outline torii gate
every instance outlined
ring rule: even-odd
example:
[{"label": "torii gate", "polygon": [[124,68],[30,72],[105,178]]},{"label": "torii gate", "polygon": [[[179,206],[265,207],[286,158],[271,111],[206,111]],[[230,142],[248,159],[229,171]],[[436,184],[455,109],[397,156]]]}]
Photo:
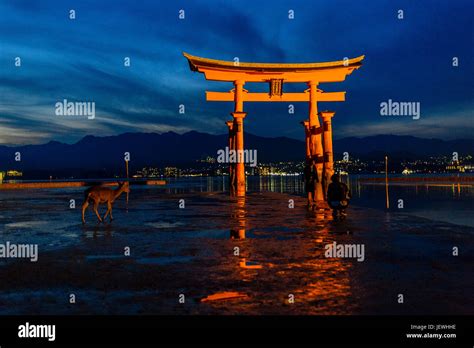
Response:
[{"label": "torii gate", "polygon": [[[229,129],[229,148],[235,150],[239,153],[243,153],[244,147],[243,122],[246,114],[243,110],[243,102],[309,102],[309,119],[302,122],[305,128],[306,150],[306,161],[315,160],[318,177],[318,182],[313,196],[316,201],[324,201],[328,179],[333,173],[333,159],[331,119],[335,113],[331,111],[325,111],[318,113],[322,120],[322,128],[318,115],[317,102],[345,101],[345,92],[324,92],[316,87],[319,83],[342,82],[354,70],[360,67],[364,56],[339,61],[315,63],[288,64],[270,63],[248,63],[217,60],[198,57],[183,52],[189,63],[191,70],[204,73],[206,80],[232,82],[235,88],[228,92],[214,92],[206,91],[206,101],[234,101],[233,120],[225,122]],[[229,170],[231,191],[239,196],[245,196],[245,165],[242,156],[237,156],[237,163],[231,164]],[[246,82],[262,82],[269,83],[269,93],[251,93],[243,88]],[[283,93],[283,83],[306,82],[310,88],[301,93]]]}]

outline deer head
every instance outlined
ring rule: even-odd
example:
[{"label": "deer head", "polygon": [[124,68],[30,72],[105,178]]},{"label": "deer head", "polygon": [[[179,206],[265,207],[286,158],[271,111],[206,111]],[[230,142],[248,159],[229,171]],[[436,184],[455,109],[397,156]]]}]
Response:
[{"label": "deer head", "polygon": [[119,184],[118,191],[123,192],[129,193],[130,192],[129,183],[128,181],[120,183]]}]

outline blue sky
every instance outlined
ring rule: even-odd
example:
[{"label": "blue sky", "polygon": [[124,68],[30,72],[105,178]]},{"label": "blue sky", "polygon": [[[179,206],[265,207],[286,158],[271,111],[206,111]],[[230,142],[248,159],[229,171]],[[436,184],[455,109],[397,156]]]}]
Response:
[{"label": "blue sky", "polygon": [[[255,0],[221,1],[44,1],[1,0],[0,5],[0,144],[42,143],[54,140],[72,143],[89,134],[101,136],[140,131],[157,132],[175,131],[179,133],[194,130],[218,134],[226,133],[225,123],[233,107],[231,103],[205,103],[205,90],[225,91],[233,88],[230,84],[206,81],[202,74],[191,72],[182,51],[205,57],[228,60],[238,57],[243,62],[310,62],[340,60],[346,57],[366,56],[362,66],[343,82],[318,86],[325,91],[346,91],[346,102],[320,103],[320,109],[336,110],[333,126],[335,137],[398,134],[448,139],[472,137],[474,130],[473,2],[468,0],[380,1],[360,2],[351,0],[313,1],[259,1]],[[308,107],[305,103],[295,103],[295,114],[288,114],[288,103],[247,103],[244,107],[246,112],[245,131],[264,136],[285,136],[302,139],[303,131],[299,122],[307,117]],[[72,101],[95,101],[96,119],[56,116],[54,104],[65,99]],[[421,102],[421,118],[380,116],[380,103],[387,100]],[[307,88],[303,85],[284,86],[285,90],[301,91]],[[267,87],[248,84],[246,89],[259,91]],[[131,67],[124,67],[124,57],[131,57]],[[459,57],[459,67],[452,67],[452,57]],[[186,114],[178,114],[179,104],[185,104]],[[185,9],[185,20],[178,19],[179,9]],[[76,20],[69,19],[70,9],[76,10]],[[15,67],[15,57],[21,57],[21,67]],[[397,18],[399,8],[404,11],[404,19]],[[294,19],[288,19],[288,10],[294,10]]]}]

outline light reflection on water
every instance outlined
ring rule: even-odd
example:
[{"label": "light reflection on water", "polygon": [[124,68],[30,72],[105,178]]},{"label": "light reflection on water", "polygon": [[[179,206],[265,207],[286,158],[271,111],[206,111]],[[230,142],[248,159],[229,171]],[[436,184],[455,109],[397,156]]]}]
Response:
[{"label": "light reflection on water", "polygon": [[[362,185],[352,178],[349,182],[354,198],[347,220],[341,223],[333,221],[330,211],[311,212],[306,210],[301,177],[248,177],[249,196],[242,198],[228,197],[226,177],[170,180],[168,187],[132,187],[128,209],[122,196],[114,206],[115,221],[111,224],[97,224],[92,213],[88,214],[86,226],[82,226],[78,209],[69,209],[69,199],[74,198],[79,206],[83,195],[83,189],[20,191],[4,192],[1,196],[0,232],[3,240],[40,243],[40,256],[38,264],[4,263],[0,268],[0,297],[9,299],[8,309],[0,304],[0,313],[31,313],[33,307],[39,313],[110,313],[133,314],[137,313],[188,314],[296,314],[411,313],[420,314],[473,312],[473,302],[457,292],[472,290],[472,281],[465,274],[467,263],[458,264],[455,270],[439,276],[436,272],[451,260],[445,245],[462,245],[467,254],[473,245],[461,233],[469,229],[444,224],[413,220],[400,214],[384,213],[366,207],[382,208],[385,201],[384,185]],[[391,186],[390,192],[393,203],[400,197],[404,198],[406,212],[435,211],[444,205],[448,212],[456,207],[471,208],[473,191],[471,186],[457,188],[421,185],[417,186]],[[367,244],[366,262],[359,263],[353,259],[325,259],[324,246],[334,242]],[[72,308],[44,301],[43,295],[58,288],[81,288],[86,292],[83,304]],[[410,293],[416,293],[410,306],[401,307],[387,297],[392,294],[394,282]],[[224,291],[234,291],[248,296],[234,301],[200,303],[201,298]],[[169,298],[184,292],[190,299],[188,306],[177,306]],[[437,293],[418,292],[435,287],[450,301],[440,301]],[[132,246],[131,257],[121,256],[124,246]],[[185,199],[186,209],[178,209],[179,199]],[[295,209],[288,209],[288,199],[295,199]],[[291,294],[295,296],[296,302],[290,305],[287,298]],[[50,277],[43,277],[45,268]]]},{"label": "light reflection on water", "polygon": [[[389,185],[389,191],[391,211],[410,214],[430,219],[468,226],[474,226],[474,221],[472,217],[474,210],[474,185],[468,183],[458,184],[427,183],[413,184],[393,184]],[[252,192],[261,192],[266,191],[299,195],[304,196],[304,184],[301,176],[247,176],[247,191]],[[341,180],[348,184],[353,194],[352,204],[359,206],[385,210],[385,184],[372,184],[361,182],[358,175],[343,176]],[[169,183],[167,193],[180,193],[189,191],[210,192],[228,192],[227,177],[209,177],[168,179]],[[403,209],[398,209],[399,199],[403,199]]]}]

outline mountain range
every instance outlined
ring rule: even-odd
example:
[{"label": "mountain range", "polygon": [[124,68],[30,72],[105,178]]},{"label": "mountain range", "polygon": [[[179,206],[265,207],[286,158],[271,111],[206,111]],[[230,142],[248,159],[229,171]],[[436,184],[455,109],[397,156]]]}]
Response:
[{"label": "mountain range", "polygon": [[[126,133],[114,136],[97,137],[90,135],[73,144],[51,141],[45,144],[16,146],[0,146],[0,170],[16,169],[28,172],[74,173],[75,177],[86,174],[97,175],[123,170],[124,165],[124,152],[130,152],[130,163],[135,169],[147,166],[180,165],[193,163],[208,156],[217,157],[217,150],[225,148],[228,144],[228,135],[215,135],[193,131],[182,134],[171,132],[161,133]],[[410,136],[384,135],[378,135],[361,138],[355,137],[340,138],[334,141],[335,159],[342,157],[342,152],[348,152],[352,158],[356,157],[364,159],[381,159],[386,153],[393,158],[405,159],[424,158],[428,156],[450,155],[457,151],[459,155],[474,154],[474,139],[461,139],[448,141],[437,139],[427,139]],[[270,138],[245,133],[245,149],[258,149],[258,162],[299,161],[304,160],[305,148],[304,141],[283,137]],[[15,155],[19,151],[22,161],[15,161]]]}]

